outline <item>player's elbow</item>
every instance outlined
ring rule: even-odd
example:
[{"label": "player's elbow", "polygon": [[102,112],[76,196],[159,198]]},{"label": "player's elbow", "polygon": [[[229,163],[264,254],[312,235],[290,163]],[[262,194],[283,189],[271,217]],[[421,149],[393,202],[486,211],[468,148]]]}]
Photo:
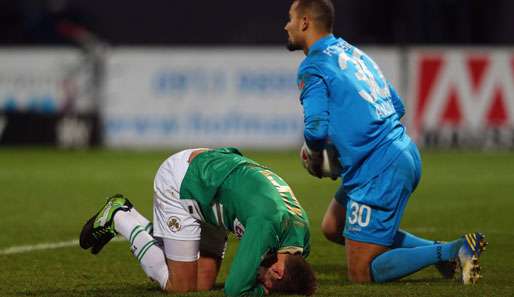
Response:
[{"label": "player's elbow", "polygon": [[400,120],[405,114],[405,110],[403,106],[401,105],[393,105],[395,109],[397,115]]},{"label": "player's elbow", "polygon": [[403,118],[405,114],[405,110],[403,108],[398,114],[399,118],[402,119]]},{"label": "player's elbow", "polygon": [[230,297],[236,297],[240,296],[240,292],[239,288],[234,287],[230,286],[225,286],[224,291],[224,295]]}]

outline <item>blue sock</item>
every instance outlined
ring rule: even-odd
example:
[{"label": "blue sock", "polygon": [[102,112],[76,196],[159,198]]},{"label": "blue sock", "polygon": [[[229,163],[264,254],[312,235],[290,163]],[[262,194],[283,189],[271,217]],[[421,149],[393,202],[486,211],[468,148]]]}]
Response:
[{"label": "blue sock", "polygon": [[394,238],[394,241],[391,247],[392,249],[399,248],[409,248],[433,245],[437,243],[436,241],[428,240],[418,237],[412,234],[400,229],[401,230],[398,230]]},{"label": "blue sock", "polygon": [[372,277],[375,282],[385,282],[395,280],[411,274],[424,268],[442,261],[449,261],[455,259],[459,249],[463,243],[463,238],[455,241],[443,244],[433,244],[429,246],[424,246],[412,248],[399,248],[390,250],[376,257],[371,263],[370,268]]}]

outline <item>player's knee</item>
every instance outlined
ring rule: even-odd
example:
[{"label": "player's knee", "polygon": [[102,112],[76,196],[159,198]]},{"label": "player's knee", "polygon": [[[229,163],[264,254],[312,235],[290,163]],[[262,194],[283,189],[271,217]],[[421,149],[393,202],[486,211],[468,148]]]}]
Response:
[{"label": "player's knee", "polygon": [[344,240],[344,238],[342,234],[342,230],[339,230],[338,226],[332,222],[329,222],[329,220],[324,220],[321,224],[321,230],[326,239],[330,241],[337,242]]},{"label": "player's knee", "polygon": [[336,243],[344,244],[343,232],[345,225],[345,218],[343,214],[345,213],[344,207],[342,206],[334,199],[326,211],[321,224],[321,229],[324,236],[329,240]]},{"label": "player's knee", "polygon": [[333,240],[335,236],[335,231],[333,227],[333,226],[330,225],[325,223],[325,221],[323,221],[321,225],[321,228],[322,232],[326,239],[333,241]]}]

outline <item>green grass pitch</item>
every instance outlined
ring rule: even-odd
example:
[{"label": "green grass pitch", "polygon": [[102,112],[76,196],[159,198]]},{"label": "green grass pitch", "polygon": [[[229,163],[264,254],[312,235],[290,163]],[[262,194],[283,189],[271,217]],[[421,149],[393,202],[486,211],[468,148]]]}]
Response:
[{"label": "green grass pitch", "polygon": [[[4,254],[7,248],[46,243],[67,242],[77,238],[82,224],[103,202],[104,197],[119,192],[126,194],[144,215],[151,217],[152,185],[154,174],[160,163],[168,156],[168,152],[92,151],[61,151],[46,149],[0,149],[0,220],[2,228],[0,235],[0,296],[162,296],[157,285],[149,282],[131,254],[125,241],[112,242],[96,257],[74,246],[18,253]],[[426,238],[450,241],[464,233],[479,230],[486,234],[490,244],[482,259],[483,278],[479,284],[465,287],[453,281],[441,279],[434,268],[428,268],[402,280],[383,285],[350,285],[345,272],[346,266],[343,248],[327,242],[321,235],[319,226],[323,214],[337,186],[336,182],[312,178],[302,168],[296,152],[248,152],[249,156],[270,167],[287,180],[310,216],[312,224],[312,252],[309,258],[316,271],[319,282],[318,296],[514,296],[514,153],[423,152],[423,180],[409,202],[401,227]],[[221,288],[238,243],[231,238],[227,258],[217,281]],[[223,296],[219,289],[211,292],[189,294],[186,296]]]}]

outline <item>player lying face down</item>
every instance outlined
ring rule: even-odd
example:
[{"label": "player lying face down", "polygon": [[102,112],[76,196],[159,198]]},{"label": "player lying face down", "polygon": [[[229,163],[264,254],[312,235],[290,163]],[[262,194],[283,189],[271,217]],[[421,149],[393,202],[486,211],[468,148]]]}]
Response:
[{"label": "player lying face down", "polygon": [[120,234],[128,240],[133,253],[148,276],[160,284],[162,290],[169,292],[203,291],[213,288],[226,247],[227,232],[232,232],[241,239],[239,247],[231,265],[224,289],[226,296],[260,296],[274,292],[292,293],[312,296],[316,288],[315,276],[309,264],[305,261],[310,249],[309,221],[307,215],[285,181],[270,170],[245,157],[236,148],[221,148],[216,150],[200,149],[190,149],[174,154],[161,165],[154,179],[153,224],[143,217],[125,197],[119,194],[108,198],[107,203],[83,227],[80,237],[80,246],[85,249],[91,248],[92,254],[97,254],[115,235]]}]

